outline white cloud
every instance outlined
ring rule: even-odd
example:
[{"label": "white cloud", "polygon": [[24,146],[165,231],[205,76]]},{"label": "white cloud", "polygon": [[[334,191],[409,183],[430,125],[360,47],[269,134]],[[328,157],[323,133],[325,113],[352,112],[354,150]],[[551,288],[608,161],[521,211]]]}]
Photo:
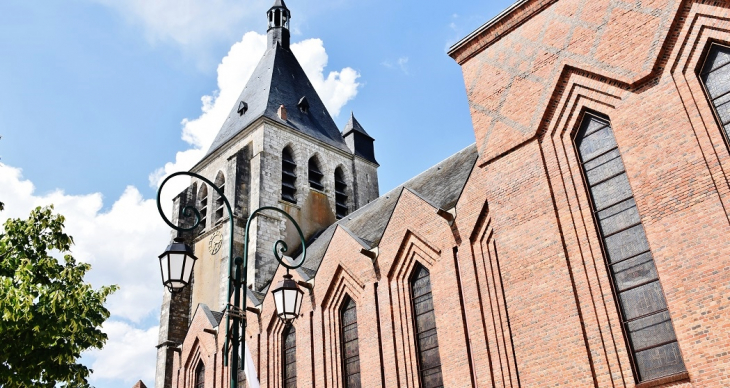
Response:
[{"label": "white cloud", "polygon": [[[255,32],[247,32],[240,41],[234,44],[217,68],[217,81],[218,89],[211,95],[206,95],[201,98],[201,115],[194,119],[183,119],[182,139],[191,145],[190,149],[176,153],[176,161],[170,162],[149,176],[150,183],[154,188],[167,176],[173,172],[188,170],[201,159],[209,148],[223,123],[235,104],[237,99],[266,49],[266,36]],[[331,114],[337,116],[345,104],[356,96],[360,85],[357,81],[361,74],[348,66],[338,71],[331,71],[325,75],[328,56],[321,39],[308,39],[301,42],[292,44],[291,48],[321,99]],[[169,193],[178,193],[188,185],[183,178],[170,183]]]},{"label": "white cloud", "polygon": [[84,355],[94,359],[90,367],[94,372],[90,380],[94,384],[106,379],[120,380],[131,385],[138,380],[143,380],[149,387],[153,386],[156,363],[156,353],[151,345],[157,342],[158,327],[152,327],[148,329],[139,329],[122,322],[114,321],[107,321],[102,328],[103,332],[107,333],[109,339],[103,350],[93,350]]}]

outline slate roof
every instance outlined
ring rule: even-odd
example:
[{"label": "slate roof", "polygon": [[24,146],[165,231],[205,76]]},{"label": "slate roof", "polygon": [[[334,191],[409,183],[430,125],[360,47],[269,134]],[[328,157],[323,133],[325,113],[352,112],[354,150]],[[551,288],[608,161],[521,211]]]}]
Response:
[{"label": "slate roof", "polygon": [[407,189],[435,207],[446,210],[453,208],[458,200],[478,157],[476,144],[472,144],[448,158],[366,205],[330,226],[308,247],[306,260],[299,272],[302,277],[306,279],[313,278],[322,260],[337,227],[341,226],[361,243],[364,248],[371,249],[378,245],[403,190]]},{"label": "slate roof", "polygon": [[342,133],[342,137],[346,136],[351,132],[355,131],[360,133],[372,140],[374,140],[365,130],[361,125],[356,119],[353,112],[351,112],[351,116]]},{"label": "slate roof", "polygon": [[[206,155],[208,156],[246,128],[253,122],[263,116],[322,141],[344,151],[351,153],[337,127],[298,61],[289,48],[276,44],[265,52],[216,137]],[[305,96],[310,107],[305,114],[296,105]],[[287,113],[287,121],[281,120],[277,114],[280,104],[285,106]],[[243,115],[238,114],[238,107],[242,100],[249,106]]]}]

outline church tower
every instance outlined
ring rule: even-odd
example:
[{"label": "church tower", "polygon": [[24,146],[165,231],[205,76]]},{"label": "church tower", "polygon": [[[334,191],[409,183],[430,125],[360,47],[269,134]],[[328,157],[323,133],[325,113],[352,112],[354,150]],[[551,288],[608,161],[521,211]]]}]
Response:
[{"label": "church tower", "polygon": [[[352,114],[344,130],[340,131],[291,50],[289,26],[291,15],[283,0],[277,0],[267,13],[267,49],[219,131],[207,153],[191,170],[207,178],[222,188],[234,211],[234,254],[242,256],[245,223],[251,211],[263,206],[279,207],[289,213],[301,227],[306,239],[313,240],[328,226],[379,196],[377,169],[379,165],[374,157],[373,140]],[[214,314],[223,310],[227,303],[229,257],[227,249],[230,232],[228,216],[223,203],[214,190],[201,181],[192,180],[190,186],[176,197],[173,211],[182,226],[187,221],[180,212],[186,206],[196,206],[203,219],[199,227],[183,235],[192,246],[198,259],[189,291],[173,295],[165,291],[161,315],[155,388],[171,387],[172,364],[175,348],[185,337],[189,322],[199,305],[204,304]],[[281,238],[289,244],[289,256],[296,256],[301,249],[296,229],[282,216],[269,211],[253,221],[250,236],[247,284],[255,305],[263,299],[278,265],[272,251],[273,243]]]}]

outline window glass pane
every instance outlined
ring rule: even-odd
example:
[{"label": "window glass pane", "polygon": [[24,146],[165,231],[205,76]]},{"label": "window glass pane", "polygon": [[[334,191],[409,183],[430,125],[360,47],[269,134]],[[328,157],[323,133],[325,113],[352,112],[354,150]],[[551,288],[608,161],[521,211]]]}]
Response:
[{"label": "window glass pane", "polygon": [[644,232],[643,225],[640,224],[612,235],[605,238],[605,243],[610,262],[612,263],[631,257],[649,250],[648,243]]},{"label": "window glass pane", "polygon": [[639,285],[657,279],[657,273],[651,253],[647,252],[628,260],[612,265],[612,269],[618,291],[622,291]]},{"label": "window glass pane", "polygon": [[671,320],[668,312],[663,312],[633,321],[628,324],[629,331],[629,335],[635,349],[639,350],[643,350],[676,340]]},{"label": "window glass pane", "polygon": [[677,342],[673,342],[668,344],[636,353],[636,358],[639,374],[642,380],[649,380],[686,371],[679,349]]},{"label": "window glass pane", "polygon": [[627,175],[624,173],[600,183],[591,188],[597,210],[602,210],[612,205],[630,198],[633,196],[628,180]]},{"label": "window glass pane", "polygon": [[608,236],[625,229],[631,226],[639,224],[641,222],[639,214],[634,202],[633,197],[608,208],[598,214],[599,222],[604,236]]},{"label": "window glass pane", "polygon": [[[624,171],[624,167],[619,155],[616,155],[614,158],[607,161],[586,172],[586,175],[589,185],[595,185],[621,173]],[[614,151],[609,154],[613,155]]]},{"label": "window glass pane", "polygon": [[630,320],[655,312],[659,311],[666,308],[666,304],[659,282],[656,281],[651,283],[620,293],[620,298],[624,309],[625,319]]}]

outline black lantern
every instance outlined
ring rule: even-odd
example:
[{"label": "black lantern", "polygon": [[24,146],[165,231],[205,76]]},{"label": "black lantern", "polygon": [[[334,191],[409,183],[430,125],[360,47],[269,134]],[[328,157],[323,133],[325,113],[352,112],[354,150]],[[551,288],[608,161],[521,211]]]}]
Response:
[{"label": "black lantern", "polygon": [[183,238],[176,238],[159,257],[163,284],[169,289],[171,293],[182,290],[190,281],[194,265],[197,258],[194,254],[192,248],[183,242]]},{"label": "black lantern", "polygon": [[274,297],[275,305],[278,317],[285,322],[289,322],[299,316],[304,293],[297,285],[297,283],[293,280],[291,275],[287,273],[272,291]]}]

